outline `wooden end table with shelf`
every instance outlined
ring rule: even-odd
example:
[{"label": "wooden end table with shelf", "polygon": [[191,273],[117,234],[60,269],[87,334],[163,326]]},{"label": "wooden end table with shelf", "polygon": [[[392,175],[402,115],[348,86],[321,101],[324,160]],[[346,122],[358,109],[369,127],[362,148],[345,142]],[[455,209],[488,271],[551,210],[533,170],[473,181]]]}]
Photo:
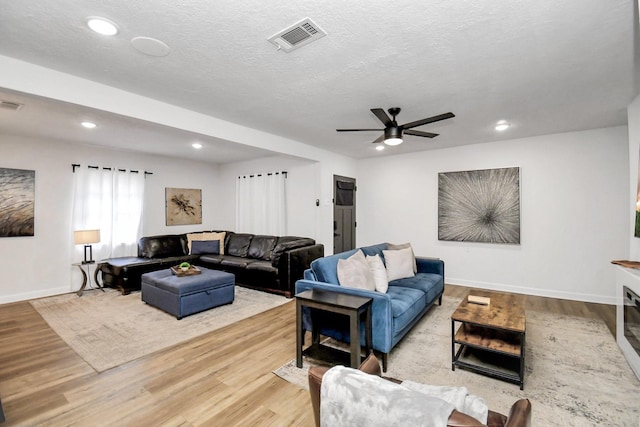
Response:
[{"label": "wooden end table with shelf", "polygon": [[[486,305],[469,303],[467,295],[451,316],[452,340],[452,371],[459,367],[492,377],[519,384],[521,391],[524,387],[525,355],[525,340],[526,326],[524,304],[524,296],[520,295],[486,291],[470,291],[470,295],[486,297],[490,299],[490,303]],[[456,322],[461,324],[456,331]]]},{"label": "wooden end table with shelf", "polygon": [[[364,358],[372,351],[371,309],[372,303],[372,298],[349,295],[337,292],[323,291],[315,289],[301,292],[295,295],[296,301],[296,367],[301,368],[303,364],[303,354],[319,360],[336,362],[357,369],[362,361],[361,351],[360,322],[363,314],[365,318],[365,343],[366,349]],[[304,331],[302,323],[302,312],[304,307],[340,314],[348,316],[351,340],[350,351],[350,358],[348,353],[323,345],[319,341],[319,326],[313,322],[312,343],[307,349],[303,349],[304,343]]]}]

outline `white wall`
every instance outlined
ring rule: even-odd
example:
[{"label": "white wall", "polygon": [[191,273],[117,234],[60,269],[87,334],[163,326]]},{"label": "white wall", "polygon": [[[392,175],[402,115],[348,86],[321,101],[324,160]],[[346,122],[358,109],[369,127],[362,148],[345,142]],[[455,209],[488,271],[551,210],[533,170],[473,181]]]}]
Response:
[{"label": "white wall", "polygon": [[[327,155],[322,157],[322,161],[318,162],[289,156],[278,156],[262,159],[225,165],[220,166],[222,187],[220,191],[224,200],[233,201],[225,206],[224,223],[228,225],[228,229],[235,229],[235,181],[238,175],[262,172],[284,170],[288,171],[287,186],[287,234],[311,237],[325,246],[325,255],[331,254],[333,250],[333,175],[356,176],[356,160],[337,155]],[[317,199],[319,206],[315,206]]]},{"label": "white wall", "polygon": [[[355,176],[355,161],[332,153],[322,153],[320,162],[284,155],[254,161],[218,166],[210,164],[74,144],[58,141],[30,139],[8,135],[0,135],[0,167],[36,170],[35,237],[0,238],[0,266],[5,272],[0,283],[0,303],[10,302],[75,291],[82,283],[78,269],[70,265],[81,259],[81,250],[72,244],[71,211],[73,178],[71,164],[108,166],[151,171],[145,182],[145,193],[143,235],[174,234],[207,229],[235,229],[235,180],[238,174],[278,170],[286,170],[289,177],[287,181],[288,203],[288,234],[315,238],[330,251],[332,247],[332,174]],[[165,187],[202,188],[203,224],[190,226],[165,226]],[[99,251],[94,250],[94,259],[101,259]],[[27,266],[21,269],[11,268],[16,265]],[[316,199],[321,200],[321,206],[316,206]]]},{"label": "white wall", "polygon": [[[418,255],[441,257],[445,262],[447,283],[561,298],[615,304],[614,274],[609,261],[626,257],[628,252],[628,143],[626,126],[459,147],[362,161],[358,162],[358,246],[388,241],[398,243],[411,242]],[[521,245],[503,245],[437,241],[437,181],[439,172],[509,167],[521,167]]]},{"label": "white wall", "polygon": [[629,171],[629,193],[627,206],[628,210],[628,235],[630,240],[629,245],[629,260],[640,260],[640,238],[634,237],[635,225],[635,216],[637,193],[639,189],[638,185],[640,182],[639,168],[640,158],[640,95],[635,98],[628,108]]},{"label": "white wall", "polygon": [[[0,238],[0,265],[5,273],[0,284],[0,303],[66,292],[77,289],[80,283],[79,273],[70,265],[74,260],[71,224],[71,163],[106,165],[152,171],[146,182],[144,235],[175,233],[218,228],[235,229],[235,181],[237,174],[286,169],[289,173],[289,233],[312,237],[325,245],[325,254],[332,254],[332,182],[334,174],[356,177],[358,181],[358,246],[385,241],[399,242],[411,241],[419,255],[439,256],[446,261],[447,282],[564,298],[613,303],[614,294],[609,260],[629,257],[630,193],[635,197],[640,129],[640,102],[637,98],[629,109],[629,130],[623,127],[554,135],[431,151],[415,154],[356,161],[339,156],[329,156],[320,162],[282,156],[218,167],[214,165],[57,142],[28,139],[5,135],[0,139],[1,167],[36,169],[36,206],[35,237]],[[522,173],[522,245],[492,245],[472,243],[441,242],[437,240],[437,172],[468,170],[519,165]],[[166,227],[164,215],[164,187],[203,188],[203,225]],[[631,238],[632,259],[638,259],[640,240]],[[629,181],[628,166],[634,168]],[[16,270],[15,265],[27,266]]]},{"label": "white wall", "polygon": [[[146,178],[144,225],[143,235],[183,233],[189,231],[216,228],[219,220],[216,208],[219,202],[219,172],[217,167],[209,164],[97,148],[52,141],[43,141],[0,134],[0,167],[35,170],[35,232],[33,237],[0,238],[0,269],[4,272],[0,281],[0,303],[15,301],[62,293],[78,289],[81,283],[80,272],[70,264],[80,260],[72,245],[71,212],[73,175],[71,164],[75,163],[145,170],[154,173]],[[203,225],[166,227],[164,210],[164,187],[201,188],[203,199]],[[94,259],[99,259],[100,254],[94,252]]]},{"label": "white wall", "polygon": [[[220,178],[222,199],[227,202],[224,214],[224,223],[228,229],[235,230],[236,185],[237,177],[243,175],[281,171],[287,171],[286,189],[287,207],[286,234],[315,238],[316,234],[315,227],[318,213],[315,204],[316,193],[315,185],[317,162],[286,156],[276,156],[268,158],[230,164],[220,166]],[[236,230],[240,232],[247,230]]]}]

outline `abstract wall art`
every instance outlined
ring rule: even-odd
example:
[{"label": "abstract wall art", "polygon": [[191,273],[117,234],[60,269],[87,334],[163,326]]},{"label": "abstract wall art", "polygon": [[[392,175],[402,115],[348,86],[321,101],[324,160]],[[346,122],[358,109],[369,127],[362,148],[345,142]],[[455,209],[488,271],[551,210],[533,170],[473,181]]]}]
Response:
[{"label": "abstract wall art", "polygon": [[438,178],[438,239],[445,241],[460,241],[490,243],[520,244],[520,171],[518,167],[493,169],[439,173]]},{"label": "abstract wall art", "polygon": [[181,225],[202,224],[202,191],[198,189],[165,188],[166,220],[166,225]]},{"label": "abstract wall art", "polygon": [[18,169],[0,168],[0,237],[34,236],[35,181],[35,171]]}]

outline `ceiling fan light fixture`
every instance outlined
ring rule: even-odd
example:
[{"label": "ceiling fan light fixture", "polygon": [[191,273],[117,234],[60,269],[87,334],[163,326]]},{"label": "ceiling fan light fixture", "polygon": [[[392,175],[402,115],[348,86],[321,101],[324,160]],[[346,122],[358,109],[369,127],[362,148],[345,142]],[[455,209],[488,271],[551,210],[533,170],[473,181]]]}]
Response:
[{"label": "ceiling fan light fixture", "polygon": [[395,146],[399,145],[403,142],[402,135],[402,131],[400,128],[393,126],[395,127],[387,127],[384,131],[384,144],[391,146]]},{"label": "ceiling fan light fixture", "polygon": [[370,132],[383,130],[383,134],[378,136],[373,142],[375,145],[383,141],[385,145],[396,146],[403,143],[403,134],[427,138],[433,138],[439,135],[436,133],[426,132],[412,129],[417,127],[455,117],[455,115],[451,112],[446,113],[399,125],[396,120],[397,115],[402,111],[399,107],[388,108],[388,112],[391,117],[381,108],[374,108],[370,110],[385,127],[384,129],[336,129],[337,132]]},{"label": "ceiling fan light fixture", "polygon": [[385,144],[391,146],[395,146],[399,145],[403,142],[402,138],[387,138],[389,139],[385,139],[384,142]]}]

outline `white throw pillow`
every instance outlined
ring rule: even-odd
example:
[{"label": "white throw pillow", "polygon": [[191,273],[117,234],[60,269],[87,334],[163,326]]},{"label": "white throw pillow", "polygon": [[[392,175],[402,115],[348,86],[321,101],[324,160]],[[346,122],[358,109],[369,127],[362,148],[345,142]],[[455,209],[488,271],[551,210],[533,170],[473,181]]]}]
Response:
[{"label": "white throw pillow", "polygon": [[386,293],[388,289],[388,283],[387,272],[384,264],[382,260],[378,254],[372,256],[366,256],[366,260],[369,266],[370,270],[372,274],[375,285],[375,290],[382,293]]},{"label": "white throw pillow", "polygon": [[364,255],[360,249],[353,255],[346,259],[339,259],[337,266],[337,274],[340,285],[346,287],[375,291],[375,283],[368,263]]},{"label": "white throw pillow", "polygon": [[405,248],[407,249],[393,250],[384,250],[383,253],[385,259],[388,282],[395,280],[415,276],[413,269],[414,259],[411,248]]},{"label": "white throw pillow", "polygon": [[413,259],[413,270],[414,274],[417,273],[417,263],[415,259],[415,253],[414,253],[410,243],[399,244],[395,244],[387,243],[387,249],[390,250],[396,250],[410,248],[412,253]]}]

